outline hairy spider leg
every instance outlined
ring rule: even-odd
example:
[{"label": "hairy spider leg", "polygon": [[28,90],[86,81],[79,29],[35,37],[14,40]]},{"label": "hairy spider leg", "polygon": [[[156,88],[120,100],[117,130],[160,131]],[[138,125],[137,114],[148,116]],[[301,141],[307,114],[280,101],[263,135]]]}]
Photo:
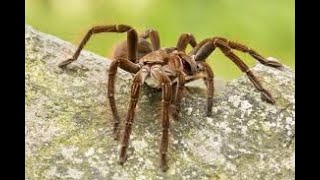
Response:
[{"label": "hairy spider leg", "polygon": [[122,65],[122,67],[127,67],[128,70],[129,68],[132,72],[136,72],[140,70],[140,66],[129,61],[124,59],[119,58],[111,62],[110,68],[108,74],[108,96],[109,102],[112,112],[114,122],[114,126],[113,135],[115,140],[118,140],[120,131],[119,127],[120,121],[120,120],[115,102],[115,96],[114,98],[115,92],[115,80],[117,71],[119,64],[121,67],[121,64],[125,64],[127,65]]},{"label": "hairy spider leg", "polygon": [[188,44],[189,44],[194,48],[197,44],[195,37],[192,34],[188,33],[184,33],[179,36],[178,41],[176,46],[179,51],[181,51],[185,52],[186,49]]},{"label": "hairy spider leg", "polygon": [[134,119],[136,104],[137,104],[141,86],[143,84],[142,80],[143,80],[142,74],[143,75],[142,71],[139,71],[134,77],[132,86],[131,87],[131,97],[128,112],[126,118],[123,135],[122,135],[120,151],[119,162],[122,166],[123,165],[127,158],[127,150],[128,146],[133,123]]},{"label": "hairy spider leg", "polygon": [[150,38],[150,39],[152,46],[152,50],[154,51],[160,49],[160,40],[158,31],[157,31],[153,29],[149,29],[147,30],[138,37],[140,37],[144,39]]},{"label": "hairy spider leg", "polygon": [[162,93],[161,112],[162,118],[161,116],[162,133],[160,143],[160,167],[162,171],[166,171],[168,168],[167,161],[168,141],[170,121],[169,120],[169,110],[171,102],[172,90],[171,86],[171,82],[168,76],[166,76],[163,72],[163,68],[159,65],[154,65],[151,69],[151,76],[157,80],[161,85]]},{"label": "hairy spider leg", "polygon": [[[122,33],[127,32],[127,36],[128,52],[127,56],[129,61],[134,62],[132,63],[137,63],[137,48],[138,36],[136,30],[131,27],[131,26],[121,24],[119,25],[113,25],[95,26],[90,29],[86,34],[82,40],[76,51],[73,56],[73,57],[62,62],[58,65],[61,69],[77,59],[81,51],[92,35],[95,34],[107,32],[111,32]],[[126,67],[121,68],[126,70]]]},{"label": "hairy spider leg", "polygon": [[[219,37],[213,37],[215,38],[206,39],[199,43],[194,49],[191,53],[194,57],[196,61],[204,61],[215,49],[217,47],[222,51],[224,55],[228,57],[231,61],[235,63],[242,72],[246,73],[247,76],[253,84],[257,90],[261,92],[262,98],[264,100],[269,103],[274,104],[275,102],[271,95],[267,90],[263,88],[261,84],[246,64],[236,55],[232,52],[232,49],[225,40]],[[267,61],[262,64],[273,67],[278,68],[279,68],[283,66],[279,63],[272,61],[272,64],[271,61],[265,60]],[[261,59],[257,59],[260,63]]]},{"label": "hairy spider leg", "polygon": [[147,68],[147,66],[143,66],[141,70],[136,74],[134,78],[133,83],[131,90],[131,98],[129,108],[126,119],[124,131],[123,136],[121,140],[121,146],[120,153],[119,162],[122,166],[124,164],[127,158],[127,149],[129,142],[130,136],[132,129],[132,125],[134,121],[135,110],[138,100],[141,87],[143,84],[145,79],[149,75],[160,83],[162,91],[161,113],[162,115],[161,123],[162,129],[162,134],[160,144],[160,168],[164,171],[168,170],[167,161],[168,138],[170,122],[169,121],[169,109],[171,101],[171,97],[172,91],[171,86],[171,82],[168,76],[164,75],[162,65],[154,65],[150,68]]},{"label": "hairy spider leg", "polygon": [[[182,70],[178,68],[174,68],[174,69],[168,65],[164,65],[162,69],[163,69],[163,73],[170,78],[171,77],[173,77],[172,82],[171,80],[172,93],[170,109],[171,110],[170,113],[171,114],[173,119],[176,120],[178,120],[178,116],[180,109],[181,100],[182,100],[185,82],[185,75]],[[176,61],[177,59],[173,60]]]}]

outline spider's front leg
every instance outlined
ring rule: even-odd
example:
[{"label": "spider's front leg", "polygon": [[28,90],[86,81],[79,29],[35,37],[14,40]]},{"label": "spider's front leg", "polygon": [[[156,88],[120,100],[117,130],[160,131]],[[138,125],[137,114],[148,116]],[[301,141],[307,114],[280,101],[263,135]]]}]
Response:
[{"label": "spider's front leg", "polygon": [[131,26],[119,24],[121,25],[114,25],[96,26],[91,28],[86,34],[82,40],[76,51],[72,57],[72,58],[66,60],[58,64],[60,65],[57,65],[61,68],[65,67],[77,59],[81,51],[90,38],[93,34],[108,32],[112,32],[121,33],[127,32],[128,55],[128,60],[135,63],[137,59],[136,58],[137,48],[138,36],[136,30],[134,30]]},{"label": "spider's front leg", "polygon": [[169,128],[170,124],[169,117],[169,110],[171,102],[172,91],[171,82],[169,78],[169,77],[164,74],[163,75],[163,70],[161,66],[157,65],[156,65],[151,68],[151,75],[161,83],[162,94],[161,111],[162,117],[161,122],[162,128],[162,132],[160,144],[160,167],[162,171],[166,171],[168,169],[167,160],[168,143],[169,139]]},{"label": "spider's front leg", "polygon": [[147,71],[139,71],[135,76],[133,80],[133,83],[131,87],[131,97],[128,112],[126,118],[124,130],[123,135],[121,141],[121,146],[119,159],[119,163],[122,165],[124,164],[127,158],[127,150],[129,142],[130,136],[132,129],[133,121],[134,123],[135,110],[138,100],[141,87],[144,81],[144,80],[148,73]]},{"label": "spider's front leg", "polygon": [[162,110],[161,115],[162,113],[162,133],[160,145],[160,169],[161,167],[162,171],[166,171],[168,169],[167,160],[167,156],[169,136],[169,128],[170,124],[169,119],[169,109],[171,97],[172,89],[171,90],[170,80],[169,78],[163,75],[162,85]]},{"label": "spider's front leg", "polygon": [[108,95],[109,103],[111,108],[114,121],[114,129],[113,131],[114,139],[118,141],[120,130],[119,128],[120,120],[115,102],[115,96],[114,98],[115,92],[115,79],[118,67],[118,66],[123,67],[126,71],[133,72],[138,72],[140,68],[140,66],[129,61],[125,59],[119,58],[111,62],[111,64],[108,75]]}]

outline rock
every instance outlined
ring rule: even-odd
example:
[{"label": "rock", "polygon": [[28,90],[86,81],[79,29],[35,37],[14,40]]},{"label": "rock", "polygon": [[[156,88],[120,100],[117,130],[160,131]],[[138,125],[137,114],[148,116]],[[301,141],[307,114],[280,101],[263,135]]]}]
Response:
[{"label": "rock", "polygon": [[[295,79],[294,72],[287,67],[282,71],[258,64],[252,69],[262,83],[265,88],[271,92],[276,101],[276,105],[271,105],[262,101],[259,93],[245,75],[218,87],[215,95],[212,117],[205,117],[205,111],[206,99],[203,93],[203,88],[190,88],[190,92],[183,99],[179,121],[172,121],[170,130],[169,161],[169,169],[165,174],[159,170],[159,142],[160,134],[159,115],[157,110],[160,93],[153,89],[144,86],[138,106],[126,164],[122,166],[117,163],[118,157],[118,144],[112,137],[112,114],[106,97],[107,73],[110,61],[87,51],[82,51],[79,60],[69,65],[67,69],[62,70],[57,67],[58,63],[72,56],[76,46],[50,35],[39,32],[26,24],[25,29],[25,64],[26,68],[25,77],[25,108],[26,118],[25,131],[26,155],[25,159],[26,173],[26,179],[294,179],[295,159],[295,102],[294,97]],[[118,71],[116,100],[122,120],[124,120],[128,106],[130,87],[132,79],[131,75],[119,69]]]}]

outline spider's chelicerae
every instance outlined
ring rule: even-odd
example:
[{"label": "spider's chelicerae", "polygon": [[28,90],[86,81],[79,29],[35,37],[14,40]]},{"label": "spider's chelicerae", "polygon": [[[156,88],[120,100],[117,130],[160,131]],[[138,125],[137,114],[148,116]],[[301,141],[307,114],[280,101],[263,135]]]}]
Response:
[{"label": "spider's chelicerae", "polygon": [[[240,70],[246,74],[257,90],[261,92],[262,99],[270,103],[274,104],[275,102],[271,95],[261,84],[245,63],[235,54],[232,51],[232,49],[247,53],[264,65],[279,69],[283,66],[275,61],[268,60],[246,45],[231,41],[221,37],[215,37],[204,39],[198,44],[193,35],[189,33],[181,34],[175,47],[165,48],[160,48],[160,41],[158,32],[154,30],[148,30],[140,35],[131,26],[125,25],[107,25],[103,26],[95,26],[89,30],[78,47],[72,58],[60,63],[59,67],[64,67],[76,60],[84,46],[93,34],[106,32],[127,33],[127,40],[121,43],[116,47],[108,76],[108,96],[114,120],[114,138],[118,139],[120,135],[119,130],[120,119],[116,108],[114,95],[115,77],[118,67],[134,75],[133,82],[131,89],[131,98],[122,136],[120,140],[121,144],[119,164],[124,164],[127,158],[126,154],[135,114],[135,110],[141,88],[145,83],[146,80],[151,79],[156,82],[156,88],[161,88],[162,92],[161,119],[162,132],[160,144],[160,165],[162,172],[168,169],[167,162],[169,119],[169,112],[172,112],[172,117],[177,117],[179,110],[185,83],[202,78],[205,82],[207,89],[207,103],[206,112],[209,117],[211,113],[214,90],[213,77],[214,77],[212,69],[205,61],[210,54],[217,48],[221,50],[228,58],[238,66]],[[188,54],[184,52],[189,43],[193,48]],[[148,37],[151,42],[147,41]]]}]

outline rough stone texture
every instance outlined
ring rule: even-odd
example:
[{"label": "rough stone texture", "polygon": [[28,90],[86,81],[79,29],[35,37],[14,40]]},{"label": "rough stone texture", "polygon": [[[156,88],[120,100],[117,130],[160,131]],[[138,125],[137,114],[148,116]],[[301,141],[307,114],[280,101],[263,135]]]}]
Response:
[{"label": "rough stone texture", "polygon": [[[160,93],[156,90],[145,87],[138,104],[137,113],[129,149],[129,157],[125,165],[121,166],[117,164],[118,150],[118,143],[112,139],[112,117],[106,96],[107,72],[110,61],[86,51],[82,52],[78,61],[68,66],[67,70],[62,70],[57,67],[58,63],[71,56],[76,47],[69,43],[50,35],[40,33],[26,24],[25,29],[25,43],[26,47],[25,62],[26,69],[25,76],[25,107],[26,117],[25,132],[26,154],[26,179],[207,179],[294,179],[295,146],[295,105],[294,94],[295,80],[294,72],[287,67],[282,71],[257,64],[252,70],[276,99],[276,105],[271,105],[261,101],[259,92],[255,89],[245,75],[237,79],[226,83],[225,87],[218,86],[214,99],[213,116],[205,117],[205,109],[206,99],[202,88],[192,88],[183,100],[180,121],[172,121],[169,151],[169,171],[163,174],[159,169],[159,146],[160,128],[158,120],[159,115],[157,110]],[[131,75],[119,69],[116,98],[120,114],[123,121],[127,109],[131,79]]]}]

